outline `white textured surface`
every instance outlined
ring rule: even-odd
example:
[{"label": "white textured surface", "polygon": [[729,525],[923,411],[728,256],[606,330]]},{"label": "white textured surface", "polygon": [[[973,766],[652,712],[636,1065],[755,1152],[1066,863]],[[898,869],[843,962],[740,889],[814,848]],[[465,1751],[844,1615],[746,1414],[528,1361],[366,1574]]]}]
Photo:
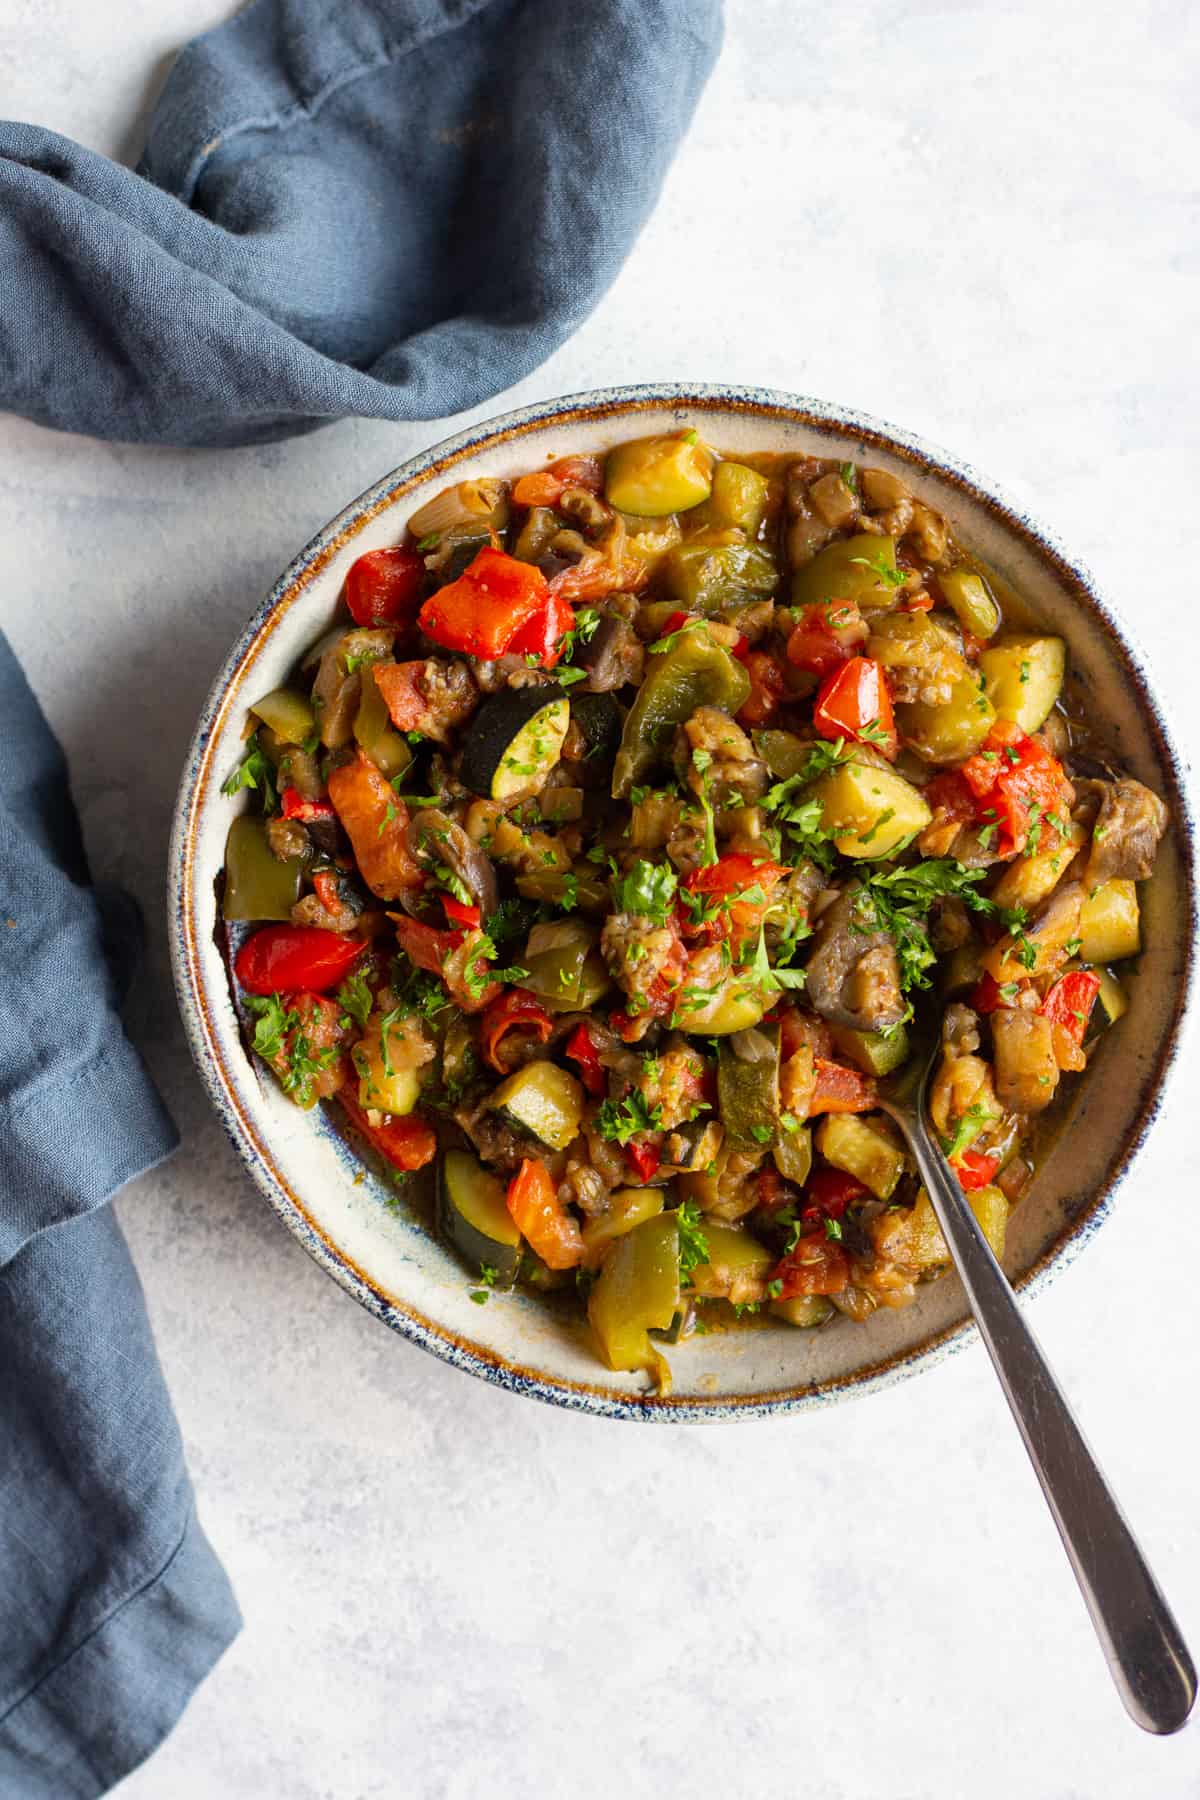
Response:
[{"label": "white textured surface", "polygon": [[[435,1796],[802,1791],[830,1800],[1191,1800],[1200,1790],[1196,1728],[1165,1744],[1142,1738],[1121,1716],[1044,1508],[979,1350],[872,1400],[789,1421],[662,1430],[598,1423],[516,1400],[436,1364],[359,1313],[268,1215],[208,1112],[176,1023],[159,914],[169,807],[192,719],[233,630],[297,547],[348,498],[443,428],[343,425],[291,445],[245,452],[179,453],[101,445],[0,420],[0,612],[70,756],[96,873],[129,884],[151,917],[152,951],[132,1021],[185,1135],[182,1153],[119,1202],[143,1274],[209,1531],[229,1562],[248,1625],[164,1749],[120,1791],[138,1800],[367,1800]],[[1196,25],[1179,5],[935,6],[905,0],[818,11],[783,0],[730,0],[727,48],[658,211],[616,288],[570,345],[499,405],[614,381],[682,376],[760,382],[856,404],[955,448],[1027,501],[1095,570],[1135,624],[1195,751],[1194,546],[1197,267],[1190,185],[1200,158],[1194,88]],[[1193,1425],[1200,1362],[1188,1268],[1200,1169],[1188,1103],[1200,1072],[1194,1037],[1173,1107],[1099,1240],[1035,1309],[1035,1322],[1194,1642],[1200,1645],[1200,1478]],[[3,107],[119,155],[171,48],[224,12],[203,0],[96,7],[83,0],[21,0],[0,22]]]}]

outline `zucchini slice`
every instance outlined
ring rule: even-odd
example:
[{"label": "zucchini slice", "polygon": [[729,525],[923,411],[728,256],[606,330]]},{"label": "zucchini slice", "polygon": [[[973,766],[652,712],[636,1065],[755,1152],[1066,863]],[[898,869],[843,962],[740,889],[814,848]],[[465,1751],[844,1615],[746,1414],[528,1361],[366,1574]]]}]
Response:
[{"label": "zucchini slice", "polygon": [[519,1069],[496,1088],[489,1103],[515,1129],[553,1150],[563,1150],[578,1135],[583,1109],[583,1090],[573,1076],[557,1065],[544,1060],[536,1060]]},{"label": "zucchini slice", "polygon": [[620,742],[623,724],[622,710],[612,693],[579,693],[572,697],[570,703],[570,717],[583,734],[587,744],[585,760],[605,768],[610,767]]},{"label": "zucchini slice", "polygon": [[452,1149],[444,1154],[438,1176],[438,1211],[443,1234],[462,1255],[476,1277],[484,1264],[496,1270],[496,1286],[512,1287],[521,1261],[521,1241],[519,1232],[508,1211],[504,1183],[467,1151]]},{"label": "zucchini slice", "polygon": [[822,1121],[816,1132],[816,1148],[832,1166],[854,1176],[880,1200],[889,1201],[904,1172],[906,1163],[905,1151],[884,1133],[883,1118],[877,1114],[874,1120],[851,1114],[828,1114]]},{"label": "zucchini slice", "polygon": [[502,802],[539,789],[558,762],[570,720],[570,701],[559,687],[544,685],[505,691],[490,698],[474,716],[461,757],[459,775],[464,785],[476,794]]},{"label": "zucchini slice", "polygon": [[729,1146],[740,1151],[760,1151],[774,1140],[778,1126],[779,1102],[779,1025],[759,1025],[724,1038],[720,1044],[717,1073],[719,1112]]}]

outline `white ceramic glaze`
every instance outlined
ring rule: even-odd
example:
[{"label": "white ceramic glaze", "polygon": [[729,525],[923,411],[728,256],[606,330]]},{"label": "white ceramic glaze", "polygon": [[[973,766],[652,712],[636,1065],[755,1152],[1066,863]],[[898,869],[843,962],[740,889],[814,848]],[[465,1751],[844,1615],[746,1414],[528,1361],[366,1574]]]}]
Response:
[{"label": "white ceramic glaze", "polygon": [[514,475],[570,451],[601,450],[627,436],[694,425],[724,453],[783,450],[864,461],[900,472],[915,493],[947,515],[958,537],[1004,578],[1038,617],[1068,640],[1074,688],[1128,768],[1162,792],[1174,816],[1154,880],[1143,892],[1145,950],[1130,986],[1130,1010],[1096,1056],[1064,1131],[1012,1221],[1005,1265],[1020,1286],[1034,1287],[1078,1251],[1096,1229],[1160,1105],[1196,958],[1194,843],[1182,764],[1136,647],[1090,579],[1049,537],[964,463],[881,423],[816,401],[760,390],[673,387],[606,390],[525,409],[462,433],[397,469],[347,508],[297,558],[252,617],[217,676],[190,750],[178,801],[170,854],[170,932],[178,995],[193,1054],[226,1127],[270,1204],[322,1265],[379,1318],[441,1357],[510,1388],[572,1407],[640,1420],[743,1416],[814,1405],[917,1371],[963,1339],[963,1295],[952,1276],[925,1288],[913,1308],[808,1332],[778,1327],[696,1337],[669,1352],[675,1387],[669,1400],[647,1393],[639,1378],[608,1374],[596,1360],[582,1325],[519,1293],[473,1304],[467,1271],[346,1147],[321,1113],[300,1113],[243,1049],[217,936],[216,886],[229,822],[243,802],[221,796],[221,782],[237,762],[248,703],[282,682],[302,651],[334,620],[345,571],[362,552],[398,541],[410,513],[450,478]]}]

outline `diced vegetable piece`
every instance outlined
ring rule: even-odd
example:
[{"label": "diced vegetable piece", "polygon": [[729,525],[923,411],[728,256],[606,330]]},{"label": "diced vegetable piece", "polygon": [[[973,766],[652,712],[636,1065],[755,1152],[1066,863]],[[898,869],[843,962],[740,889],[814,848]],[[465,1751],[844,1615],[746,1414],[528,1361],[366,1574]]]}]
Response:
[{"label": "diced vegetable piece", "polygon": [[409,819],[407,810],[382,773],[360,750],[354,760],[330,771],[329,794],[342,825],[350,839],[360,873],[372,892],[384,900],[398,899],[405,891],[424,885],[424,874],[409,848],[406,836]]},{"label": "diced vegetable piece", "polygon": [[962,766],[960,775],[975,797],[979,822],[997,827],[995,847],[1002,857],[1038,847],[1042,834],[1042,821],[1066,821],[1073,797],[1061,763],[1040,740],[1030,737],[1009,720],[996,719],[979,754],[972,755]]},{"label": "diced vegetable piece", "polygon": [[389,781],[404,773],[413,763],[413,752],[405,736],[394,728],[383,694],[372,674],[362,682],[360,699],[353,726],[354,737],[367,757]]},{"label": "diced vegetable piece", "polygon": [[968,1194],[968,1202],[995,1257],[999,1260],[1003,1257],[1006,1238],[1006,1230],[1010,1208],[1008,1200],[1000,1188],[994,1185],[988,1185]]},{"label": "diced vegetable piece", "polygon": [[809,674],[824,677],[839,667],[866,641],[869,629],[853,600],[830,600],[805,608],[800,619],[789,636],[786,651],[788,662]]},{"label": "diced vegetable piece", "polygon": [[503,1114],[513,1127],[554,1150],[564,1150],[578,1133],[583,1109],[583,1093],[578,1080],[556,1064],[539,1060],[530,1063],[517,1071],[494,1090],[488,1105]]},{"label": "diced vegetable piece", "polygon": [[425,588],[426,574],[423,557],[412,547],[397,546],[365,553],[353,563],[346,577],[345,596],[347,607],[357,624],[366,627],[397,625],[414,616]]},{"label": "diced vegetable piece", "polygon": [[691,994],[686,979],[676,994],[675,1011],[671,1019],[672,1028],[700,1036],[725,1036],[756,1026],[768,1008],[770,998],[760,986],[742,976],[732,975],[714,995]]},{"label": "diced vegetable piece", "polygon": [[713,457],[693,431],[631,440],[615,446],[607,456],[605,467],[605,497],[617,510],[649,519],[684,511],[708,499],[712,486]]},{"label": "diced vegetable piece", "polygon": [[439,1215],[444,1234],[461,1254],[476,1277],[484,1266],[495,1269],[497,1287],[512,1287],[521,1261],[521,1235],[508,1210],[504,1183],[469,1152],[453,1148],[444,1154],[439,1175]]},{"label": "diced vegetable piece", "polygon": [[792,605],[809,606],[840,599],[854,600],[862,612],[891,608],[897,600],[895,539],[888,536],[861,533],[831,543],[792,575]]},{"label": "diced vegetable piece", "polygon": [[1060,886],[1043,906],[1035,919],[1027,925],[1016,927],[988,946],[981,954],[982,967],[1000,985],[1057,972],[1078,948],[1083,890],[1080,882],[1068,881]]},{"label": "diced vegetable piece", "polygon": [[772,1285],[777,1282],[781,1285],[774,1297],[785,1300],[800,1296],[838,1294],[848,1285],[850,1272],[846,1252],[839,1243],[830,1240],[824,1231],[817,1229],[800,1238],[794,1247],[771,1272]]},{"label": "diced vegetable piece", "polygon": [[1049,823],[1043,821],[1039,835],[1039,846],[1031,857],[1027,851],[1009,864],[991,890],[991,897],[1000,907],[1033,910],[1051,894],[1086,841],[1086,833],[1080,824],[1064,819],[1069,829],[1064,840]]},{"label": "diced vegetable piece", "polygon": [[941,992],[945,998],[956,997],[975,987],[983,975],[981,956],[983,948],[976,941],[972,941],[956,948],[941,960],[939,971]]},{"label": "diced vegetable piece", "polygon": [[[569,919],[535,925],[531,931],[521,961],[528,972],[521,984],[533,993],[552,1011],[587,1010],[591,1003],[581,1001],[585,980],[585,967],[597,944],[597,929],[581,920]],[[603,984],[609,985],[606,971]]]},{"label": "diced vegetable piece", "polygon": [[822,804],[822,829],[832,834],[837,852],[848,857],[875,859],[888,857],[931,822],[931,811],[918,790],[894,771],[858,761],[847,761],[828,771],[813,784],[809,793]]},{"label": "diced vegetable piece", "polygon": [[545,576],[536,568],[489,546],[481,548],[459,578],[436,592],[421,608],[417,619],[426,636],[447,649],[491,660],[505,653],[514,637],[534,615],[545,611],[551,598]]},{"label": "diced vegetable piece", "polygon": [[786,1123],[782,1123],[772,1150],[772,1154],[776,1169],[784,1179],[801,1186],[808,1180],[812,1164],[812,1132],[807,1126],[799,1126],[792,1122],[790,1129]]},{"label": "diced vegetable piece", "polygon": [[788,731],[771,729],[756,731],[752,734],[755,747],[776,780],[786,780],[800,773],[807,766],[812,754],[812,743]]},{"label": "diced vegetable piece", "polygon": [[541,787],[559,760],[570,720],[570,700],[556,687],[541,686],[506,690],[489,698],[474,716],[463,750],[459,778],[472,792],[503,802]]},{"label": "diced vegetable piece", "polygon": [[355,1128],[371,1147],[391,1166],[403,1172],[415,1171],[428,1165],[437,1153],[437,1136],[427,1122],[418,1113],[396,1118],[387,1118],[374,1125],[346,1087],[337,1093],[338,1102]]},{"label": "diced vegetable piece", "polygon": [[308,699],[290,688],[282,687],[274,690],[253,705],[249,710],[271,729],[282,742],[292,744],[303,744],[316,733],[315,713]]},{"label": "diced vegetable piece", "polygon": [[608,911],[609,895],[607,882],[597,873],[594,865],[584,864],[571,870],[539,868],[517,877],[516,886],[520,896],[534,901],[559,903],[572,902],[570,910],[599,915]]},{"label": "diced vegetable piece", "polygon": [[591,694],[574,692],[570,698],[571,721],[578,726],[586,741],[587,747],[584,761],[590,766],[605,768],[610,766],[619,746],[622,730],[623,716],[621,708],[611,693]]},{"label": "diced vegetable piece", "polygon": [[809,1329],[822,1325],[833,1316],[836,1310],[831,1301],[822,1295],[798,1295],[786,1300],[774,1299],[769,1302],[768,1311],[773,1315],[798,1328]]},{"label": "diced vegetable piece", "polygon": [[555,1182],[544,1163],[527,1159],[523,1161],[517,1174],[508,1186],[506,1200],[507,1208],[515,1223],[536,1254],[552,1270],[575,1268],[582,1260],[584,1246],[579,1226],[558,1196]]},{"label": "diced vegetable piece", "polygon": [[1106,964],[1137,955],[1141,949],[1139,905],[1136,885],[1132,880],[1114,879],[1105,883],[1084,899],[1079,920],[1079,955],[1085,963]]},{"label": "diced vegetable piece", "polygon": [[762,1025],[722,1038],[718,1059],[718,1107],[728,1143],[733,1149],[754,1152],[773,1140],[776,1135],[779,1109],[779,1027],[776,1023]]},{"label": "diced vegetable piece", "polygon": [[367,946],[364,939],[347,937],[315,927],[271,924],[246,939],[234,960],[234,974],[240,986],[249,993],[266,996],[277,993],[294,993],[302,990],[320,994],[337,987]]},{"label": "diced vegetable piece", "polygon": [[1000,608],[990,593],[982,576],[965,568],[957,567],[939,571],[937,581],[943,597],[963,628],[978,639],[989,639],[999,627],[1001,617]]},{"label": "diced vegetable piece", "polygon": [[904,1026],[900,1025],[887,1032],[872,1032],[834,1024],[830,1029],[835,1048],[860,1070],[871,1076],[882,1077],[899,1068],[907,1058],[909,1046],[908,1034]]},{"label": "diced vegetable piece", "polygon": [[874,1081],[857,1070],[820,1057],[815,1057],[815,1079],[808,1110],[810,1118],[823,1113],[859,1113],[870,1111],[876,1102]]},{"label": "diced vegetable piece", "polygon": [[648,1329],[669,1330],[680,1304],[678,1223],[674,1212],[665,1212],[646,1220],[619,1239],[588,1296],[588,1314],[606,1366],[618,1371],[645,1371],[663,1383],[666,1372],[664,1360],[648,1339]]},{"label": "diced vegetable piece", "polygon": [[450,530],[464,528],[484,533],[504,522],[505,484],[494,477],[456,483],[442,490],[411,514],[408,521],[408,532],[418,542],[435,535],[440,537]]},{"label": "diced vegetable piece", "polygon": [[282,921],[290,919],[292,908],[299,898],[304,865],[302,856],[281,861],[275,857],[268,842],[264,819],[248,813],[237,816],[231,823],[225,847],[225,882],[222,903],[223,918],[232,921]]},{"label": "diced vegetable piece", "polygon": [[889,1200],[905,1169],[905,1153],[885,1131],[880,1120],[843,1113],[826,1115],[817,1129],[815,1138],[816,1148],[832,1166],[854,1176],[880,1200]]},{"label": "diced vegetable piece", "polygon": [[708,510],[712,522],[719,527],[735,527],[744,530],[751,538],[757,533],[765,511],[769,488],[768,480],[752,468],[735,462],[722,461],[714,469]]},{"label": "diced vegetable piece", "polygon": [[1076,969],[1065,972],[1046,993],[1040,1011],[1055,1024],[1061,1027],[1076,1045],[1082,1044],[1100,985],[1100,977],[1091,970]]},{"label": "diced vegetable piece", "polygon": [[765,548],[727,531],[698,532],[667,553],[661,566],[661,576],[669,594],[685,612],[711,617],[730,607],[741,605],[772,595],[778,582],[778,570],[772,554]]},{"label": "diced vegetable piece", "polygon": [[685,722],[701,706],[714,706],[734,716],[750,693],[750,680],[741,664],[701,631],[686,631],[667,652],[647,659],[649,666],[626,719],[614,767],[612,797],[625,800],[633,784],[641,782],[658,761],[668,755],[675,728]]},{"label": "diced vegetable piece", "polygon": [[987,695],[998,717],[1011,721],[1028,735],[1043,724],[1059,698],[1064,681],[1066,654],[1064,641],[1058,637],[1021,634],[1007,637],[981,653],[979,661]]},{"label": "diced vegetable piece", "polygon": [[480,1046],[485,1062],[498,1073],[505,1073],[508,1067],[501,1055],[502,1050],[512,1048],[505,1045],[505,1039],[513,1033],[523,1050],[532,1040],[544,1045],[553,1034],[553,1020],[533,996],[522,988],[505,989],[491,1001],[484,1010],[480,1025]]},{"label": "diced vegetable piece", "polygon": [[666,1147],[669,1152],[668,1166],[687,1172],[703,1172],[715,1164],[724,1142],[724,1127],[718,1119],[701,1118],[685,1122],[671,1131]]},{"label": "diced vegetable piece", "polygon": [[902,738],[927,760],[936,763],[956,763],[978,751],[987,738],[996,716],[991,701],[981,687],[979,677],[970,672],[953,685],[949,700],[938,704],[911,702],[896,707],[897,721]]},{"label": "diced vegetable piece", "polygon": [[704,1235],[708,1250],[707,1260],[692,1269],[689,1278],[690,1286],[700,1298],[723,1298],[739,1304],[762,1298],[762,1289],[774,1260],[772,1253],[745,1230],[736,1227],[705,1221]]},{"label": "diced vegetable piece", "polygon": [[369,1037],[354,1045],[352,1057],[359,1079],[358,1099],[361,1107],[397,1116],[405,1116],[414,1110],[420,1100],[421,1084],[419,1072],[416,1068],[389,1069],[390,1058],[385,1059],[378,1040]]},{"label": "diced vegetable piece", "polygon": [[1106,969],[1095,970],[1099,980],[1097,998],[1100,1013],[1093,1013],[1093,1027],[1101,1017],[1104,1025],[1112,1026],[1126,1013],[1128,1001],[1119,981]]},{"label": "diced vegetable piece", "polygon": [[629,1233],[646,1220],[662,1213],[666,1189],[660,1187],[642,1187],[617,1190],[611,1195],[608,1211],[586,1221],[582,1229],[585,1264],[594,1266],[602,1260],[613,1240]]},{"label": "diced vegetable piece", "polygon": [[554,787],[543,792],[539,799],[539,815],[547,823],[565,823],[578,822],[584,818],[586,803],[585,789],[577,787]]},{"label": "diced vegetable piece", "polygon": [[844,738],[869,742],[885,757],[893,760],[898,748],[890,690],[880,664],[868,657],[856,656],[848,660],[825,678],[814,705],[813,723],[818,734],[832,741]]}]

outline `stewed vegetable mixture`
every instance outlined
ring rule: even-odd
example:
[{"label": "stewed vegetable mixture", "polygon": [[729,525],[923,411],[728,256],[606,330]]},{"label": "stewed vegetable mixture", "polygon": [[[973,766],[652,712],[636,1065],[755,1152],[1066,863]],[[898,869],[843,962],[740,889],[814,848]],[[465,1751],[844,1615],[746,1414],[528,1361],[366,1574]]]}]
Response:
[{"label": "stewed vegetable mixture", "polygon": [[1117,769],[1063,700],[1066,645],[1039,629],[952,537],[946,522],[887,470],[783,454],[729,461],[688,430],[560,460],[516,479],[460,481],[413,513],[404,543],[363,555],[348,572],[344,617],[311,650],[287,687],[262,697],[229,792],[252,791],[229,831],[224,894],[237,994],[254,1047],[300,1107],[326,1099],[398,1181],[437,1161],[437,1221],[479,1303],[520,1281],[584,1307],[605,1364],[669,1380],[660,1346],[748,1315],[802,1328],[906,1305],[949,1261],[930,1203],[877,1099],[877,1083],[906,1062],[914,1003],[941,1014],[932,1120],[989,1241],[1001,1253],[1009,1211],[1030,1183],[1034,1124],[1126,1003],[1110,966],[1139,952],[1138,882],[1149,876],[1167,815],[1160,798]]}]

